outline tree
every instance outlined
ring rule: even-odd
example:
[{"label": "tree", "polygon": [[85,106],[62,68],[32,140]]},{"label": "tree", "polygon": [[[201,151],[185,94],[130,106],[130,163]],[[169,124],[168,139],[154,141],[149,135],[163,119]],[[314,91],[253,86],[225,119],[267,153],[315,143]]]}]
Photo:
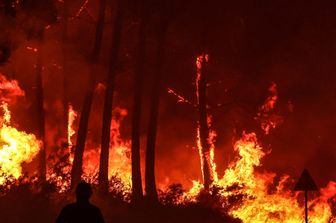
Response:
[{"label": "tree", "polygon": [[214,181],[215,175],[213,157],[213,145],[210,133],[210,122],[207,110],[207,102],[206,98],[207,86],[207,69],[208,55],[204,54],[198,57],[196,62],[197,68],[196,89],[197,101],[197,105],[199,113],[199,118],[198,135],[201,165],[203,177],[203,182],[205,190],[208,190],[213,181]]},{"label": "tree", "polygon": [[[63,0],[63,8],[62,29],[62,44],[63,64],[63,115],[63,124],[62,129],[63,134],[62,137],[66,138],[69,133],[68,132],[68,121],[69,123],[68,117],[69,101],[68,94],[67,90],[68,90],[68,50],[68,45],[69,39],[68,34],[69,6],[69,1],[67,0]],[[69,145],[66,146],[69,147]]]},{"label": "tree", "polygon": [[164,55],[165,49],[165,45],[167,26],[167,20],[163,12],[160,16],[160,23],[158,26],[157,38],[156,61],[154,67],[154,72],[152,85],[151,90],[150,114],[149,118],[147,138],[146,158],[145,173],[145,190],[147,198],[149,202],[153,203],[157,202],[158,198],[156,187],[155,176],[155,153],[156,141],[157,129],[159,110],[159,106],[161,89],[161,85],[163,74]]},{"label": "tree", "polygon": [[140,22],[138,34],[137,52],[135,60],[135,69],[133,106],[132,129],[132,148],[131,146],[132,158],[132,202],[135,204],[139,202],[143,197],[142,180],[141,173],[140,150],[140,138],[141,116],[142,111],[141,107],[143,88],[143,78],[145,74],[144,70],[145,56],[146,34],[146,27],[148,20],[148,13],[146,9],[146,5],[142,4],[140,7]]},{"label": "tree", "polygon": [[99,55],[101,50],[102,40],[105,18],[106,0],[100,0],[98,19],[96,27],[96,31],[94,45],[89,59],[91,66],[90,75],[85,97],[81,112],[79,124],[76,144],[75,149],[74,159],[71,174],[71,188],[74,188],[78,183],[80,181],[83,170],[82,168],[83,160],[84,149],[86,140],[89,119],[96,81],[96,67],[99,59]]},{"label": "tree", "polygon": [[[116,15],[114,19],[113,28],[113,32],[112,36],[110,62],[109,70],[107,79],[105,96],[103,116],[102,125],[102,129],[101,150],[100,157],[99,176],[98,176],[100,191],[104,193],[108,192],[108,174],[109,156],[110,140],[111,128],[112,114],[113,96],[115,85],[115,80],[117,68],[119,51],[120,47],[120,42],[122,31],[122,26],[124,7],[124,0],[119,0],[115,3],[117,4],[116,11]],[[113,10],[111,11],[112,16],[115,14]]]},{"label": "tree", "polygon": [[42,142],[42,146],[40,150],[39,157],[39,176],[42,183],[46,181],[46,155],[45,132],[45,118],[44,103],[43,80],[43,51],[44,37],[45,27],[56,22],[57,20],[57,11],[53,1],[49,0],[41,0],[37,1],[29,0],[23,0],[22,3],[22,8],[26,15],[27,19],[24,24],[24,28],[29,38],[33,38],[37,40],[38,44],[37,54],[36,69],[35,88],[36,86],[36,104],[38,127],[38,137]]}]

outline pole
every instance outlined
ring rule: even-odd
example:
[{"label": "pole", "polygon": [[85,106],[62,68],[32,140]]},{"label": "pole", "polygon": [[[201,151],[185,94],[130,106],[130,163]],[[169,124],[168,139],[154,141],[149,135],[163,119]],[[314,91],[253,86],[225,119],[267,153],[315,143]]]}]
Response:
[{"label": "pole", "polygon": [[309,191],[305,190],[305,222],[308,223],[308,192]]}]

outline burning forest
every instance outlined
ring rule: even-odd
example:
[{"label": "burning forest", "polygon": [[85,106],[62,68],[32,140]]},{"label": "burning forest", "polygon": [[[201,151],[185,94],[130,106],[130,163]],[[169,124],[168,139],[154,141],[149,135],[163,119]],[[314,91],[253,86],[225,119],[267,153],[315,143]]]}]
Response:
[{"label": "burning forest", "polygon": [[105,222],[122,223],[144,222],[247,223],[336,223],[336,147],[333,139],[336,123],[336,79],[333,74],[336,70],[336,4],[330,1],[325,4],[296,1],[236,1],[142,0],[0,0],[0,204],[1,222],[15,223],[28,222],[71,222],[64,213],[73,205],[91,205],[88,200],[99,207]]}]

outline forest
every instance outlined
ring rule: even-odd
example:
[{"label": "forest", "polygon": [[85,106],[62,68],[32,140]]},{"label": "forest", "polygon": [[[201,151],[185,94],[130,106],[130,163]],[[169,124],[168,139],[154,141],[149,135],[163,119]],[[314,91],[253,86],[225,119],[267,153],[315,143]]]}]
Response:
[{"label": "forest", "polygon": [[[336,222],[336,149],[334,141],[336,102],[336,3],[329,1],[322,2],[290,1],[158,0],[0,0],[0,204],[1,222],[15,223],[28,222],[54,222],[62,207],[75,200],[74,189],[83,180],[93,186],[92,203],[100,207],[106,222],[116,223],[151,222],[169,223],[173,222],[216,223],[296,222],[329,223]],[[302,170],[315,183],[299,180]]]}]

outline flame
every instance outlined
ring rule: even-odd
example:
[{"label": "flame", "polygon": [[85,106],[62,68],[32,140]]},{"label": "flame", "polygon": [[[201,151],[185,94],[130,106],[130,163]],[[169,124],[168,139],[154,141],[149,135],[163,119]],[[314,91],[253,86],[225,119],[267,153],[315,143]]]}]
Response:
[{"label": "flame", "polygon": [[[67,129],[68,133],[67,140],[69,148],[71,148],[73,145],[72,140],[72,136],[77,132],[74,129],[74,121],[75,121],[78,114],[77,113],[73,108],[73,107],[70,103],[68,106],[68,124]],[[71,154],[71,151],[70,152]]]},{"label": "flame", "polygon": [[[234,143],[234,151],[238,153],[235,161],[230,164],[220,179],[213,181],[212,188],[220,188],[218,194],[221,198],[223,208],[228,210],[229,214],[245,223],[256,222],[267,222],[288,223],[286,222],[301,223],[304,221],[304,209],[301,201],[300,192],[293,192],[293,180],[287,175],[276,178],[277,174],[259,170],[262,165],[261,161],[267,154],[259,144],[256,133],[243,133],[241,138]],[[336,220],[332,215],[330,201],[335,202],[336,192],[336,182],[330,182],[327,187],[320,190],[319,195],[314,197],[308,204],[309,208],[309,222],[313,223],[332,222]],[[262,122],[262,128],[267,135],[270,129],[276,127],[279,122],[272,122],[272,115],[278,98],[276,84],[274,82],[269,89],[271,94],[260,108],[257,116]],[[184,193],[183,198],[178,202],[182,203],[186,201],[197,201],[199,195],[204,188],[202,184],[198,181],[193,181],[193,187],[188,191]],[[199,59],[197,65],[200,70],[201,63]],[[210,190],[210,194],[214,192]]]},{"label": "flame", "polygon": [[[213,130],[211,128],[212,117],[207,114],[207,124],[209,132],[208,135],[207,139],[207,143],[209,146],[209,148],[203,148],[202,146],[200,129],[200,125],[198,125],[197,134],[197,145],[199,153],[202,173],[204,180],[204,174],[203,165],[205,161],[205,159],[207,164],[210,171],[210,176],[213,181],[217,181],[218,179],[217,173],[216,170],[216,165],[214,161],[214,150],[215,146],[214,145],[216,134],[217,133]],[[203,65],[209,61],[209,55],[207,54],[203,54],[199,56],[198,56],[196,60],[196,67],[197,71],[196,82],[196,95],[199,100],[199,96],[200,97],[198,89],[202,78],[202,73]]]},{"label": "flame", "polygon": [[[114,109],[115,114],[111,123],[111,129],[109,161],[109,180],[116,176],[120,181],[124,190],[131,191],[131,165],[130,142],[122,140],[120,132],[120,128],[121,122],[126,115],[127,117],[127,110],[119,108]],[[74,126],[77,117],[77,113],[70,104],[69,106],[68,113],[68,150],[57,155],[59,160],[53,161],[51,163],[57,163],[58,169],[53,168],[53,167],[48,170],[48,175],[47,179],[51,182],[55,183],[59,192],[64,192],[68,190],[70,186],[71,168],[73,161],[73,156],[71,149],[73,145],[72,138],[76,132]],[[91,145],[91,143],[87,143],[83,158],[83,173],[82,178],[88,182],[95,184],[97,183],[100,157],[100,146],[96,147]],[[65,159],[61,157],[67,157]]]},{"label": "flame", "polygon": [[67,135],[67,142],[63,149],[57,150],[54,157],[49,158],[48,163],[49,167],[47,170],[47,179],[50,183],[54,183],[60,193],[67,191],[70,187],[71,175],[71,171],[74,157],[73,156],[73,148],[74,146],[73,141],[73,137],[76,133],[74,123],[77,117],[78,113],[74,109],[73,107],[69,102],[68,107],[68,112]]},{"label": "flame", "polygon": [[[287,185],[292,182],[288,175],[282,176],[277,185],[274,181],[276,174],[265,172],[261,173],[256,171],[256,168],[261,166],[261,160],[266,154],[259,144],[255,133],[243,133],[242,138],[235,142],[234,149],[238,154],[237,160],[229,165],[222,178],[214,182],[213,185],[224,189],[220,191],[220,195],[225,201],[231,197],[241,195],[243,198],[228,211],[232,216],[241,220],[245,223],[254,222],[277,222],[282,223],[293,222],[302,223],[304,214],[302,205],[298,202],[299,198],[299,192],[294,192]],[[331,222],[332,216],[329,200],[335,197],[336,193],[336,182],[330,182],[327,187],[320,190],[320,196],[309,202],[309,222],[316,223]],[[198,181],[194,181],[193,186],[184,196],[184,200],[194,201],[203,188]]]},{"label": "flame", "polygon": [[270,95],[267,97],[263,105],[259,107],[259,110],[255,119],[260,120],[261,124],[261,128],[267,136],[269,134],[271,129],[275,129],[278,125],[282,123],[282,119],[279,115],[275,114],[275,109],[278,99],[278,92],[276,83],[272,82],[269,88],[268,89]]},{"label": "flame", "polygon": [[8,80],[5,76],[0,73],[0,100],[7,103],[13,103],[17,97],[20,97],[25,96],[25,92],[20,88],[18,82],[15,80]]},{"label": "flame", "polygon": [[20,131],[10,125],[11,115],[6,102],[2,102],[1,107],[4,113],[0,131],[0,186],[8,182],[12,182],[18,179],[22,176],[22,164],[31,162],[38,153],[40,148],[40,143],[37,139],[33,134],[28,134],[22,131]]},{"label": "flame", "polygon": [[[111,125],[110,150],[109,157],[109,180],[113,177],[118,177],[126,190],[131,191],[131,162],[130,141],[126,141],[122,140],[120,132],[120,127],[122,119],[127,115],[127,110],[119,108],[114,109],[115,114],[116,114],[112,120]],[[96,148],[90,149],[84,153],[84,174],[83,178],[91,182],[95,181],[98,174],[99,164],[99,155],[100,147]]]}]

